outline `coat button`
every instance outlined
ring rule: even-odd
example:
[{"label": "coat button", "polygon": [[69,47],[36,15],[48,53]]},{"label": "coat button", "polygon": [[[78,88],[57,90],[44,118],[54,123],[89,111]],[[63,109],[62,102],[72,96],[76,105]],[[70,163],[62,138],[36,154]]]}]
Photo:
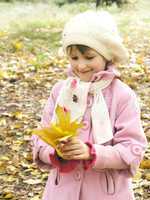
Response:
[{"label": "coat button", "polygon": [[83,130],[87,130],[89,127],[89,123],[90,122],[86,121],[81,122],[83,123],[83,127],[82,128]]},{"label": "coat button", "polygon": [[81,179],[81,172],[78,170],[77,170],[74,175],[74,179],[77,181],[80,181]]},{"label": "coat button", "polygon": [[142,152],[142,147],[141,146],[137,144],[133,144],[131,147],[131,150],[134,155],[140,156]]}]

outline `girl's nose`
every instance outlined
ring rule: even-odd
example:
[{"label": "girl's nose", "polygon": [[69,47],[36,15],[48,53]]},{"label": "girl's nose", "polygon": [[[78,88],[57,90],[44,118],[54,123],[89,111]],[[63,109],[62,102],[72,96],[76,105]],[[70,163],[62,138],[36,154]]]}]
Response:
[{"label": "girl's nose", "polygon": [[83,63],[79,63],[77,67],[79,72],[83,72],[86,71],[87,66],[86,63],[81,62]]}]

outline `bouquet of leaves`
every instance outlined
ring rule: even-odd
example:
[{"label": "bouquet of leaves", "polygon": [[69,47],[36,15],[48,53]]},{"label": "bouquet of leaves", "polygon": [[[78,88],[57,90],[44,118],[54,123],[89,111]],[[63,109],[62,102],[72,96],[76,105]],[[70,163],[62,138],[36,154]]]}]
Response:
[{"label": "bouquet of leaves", "polygon": [[41,129],[37,129],[33,130],[33,134],[38,135],[42,140],[50,145],[57,151],[58,155],[62,157],[62,155],[60,151],[57,147],[57,146],[60,142],[72,137],[77,136],[78,131],[77,130],[83,126],[83,124],[78,122],[77,120],[71,121],[71,113],[66,109],[65,108],[58,105],[56,109],[56,113],[57,119],[56,123],[50,123],[49,127],[46,127]]}]

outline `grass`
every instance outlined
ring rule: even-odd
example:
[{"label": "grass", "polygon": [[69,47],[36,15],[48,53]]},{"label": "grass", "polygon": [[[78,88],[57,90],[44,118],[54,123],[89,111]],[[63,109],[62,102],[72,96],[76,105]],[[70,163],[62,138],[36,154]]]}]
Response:
[{"label": "grass", "polygon": [[[0,37],[0,52],[4,51],[9,52],[12,50],[12,41],[22,41],[26,50],[30,52],[34,50],[35,52],[43,49],[52,52],[56,52],[61,45],[61,33],[65,22],[73,15],[79,12],[91,9],[91,10],[95,10],[95,3],[81,3],[67,4],[61,7],[56,6],[51,0],[51,3],[41,3],[43,2],[31,3],[24,2],[20,3],[19,2],[9,3],[4,3],[0,2],[0,32],[6,32],[7,37]],[[132,4],[126,5],[122,8],[118,8],[115,4],[110,7],[102,8],[103,9],[107,10],[113,14],[117,21],[120,29],[124,37],[131,32],[134,36],[135,29],[139,29],[145,33],[145,34],[149,35],[150,14],[149,12],[150,4],[150,0],[138,0],[136,4]],[[97,8],[100,10],[101,8]]]}]

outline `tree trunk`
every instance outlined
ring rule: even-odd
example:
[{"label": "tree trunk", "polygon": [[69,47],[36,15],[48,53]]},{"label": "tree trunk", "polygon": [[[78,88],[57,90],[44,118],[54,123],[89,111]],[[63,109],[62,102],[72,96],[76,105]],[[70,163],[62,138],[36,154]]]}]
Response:
[{"label": "tree trunk", "polygon": [[96,0],[96,7],[98,7],[100,5],[101,1],[102,0]]}]

